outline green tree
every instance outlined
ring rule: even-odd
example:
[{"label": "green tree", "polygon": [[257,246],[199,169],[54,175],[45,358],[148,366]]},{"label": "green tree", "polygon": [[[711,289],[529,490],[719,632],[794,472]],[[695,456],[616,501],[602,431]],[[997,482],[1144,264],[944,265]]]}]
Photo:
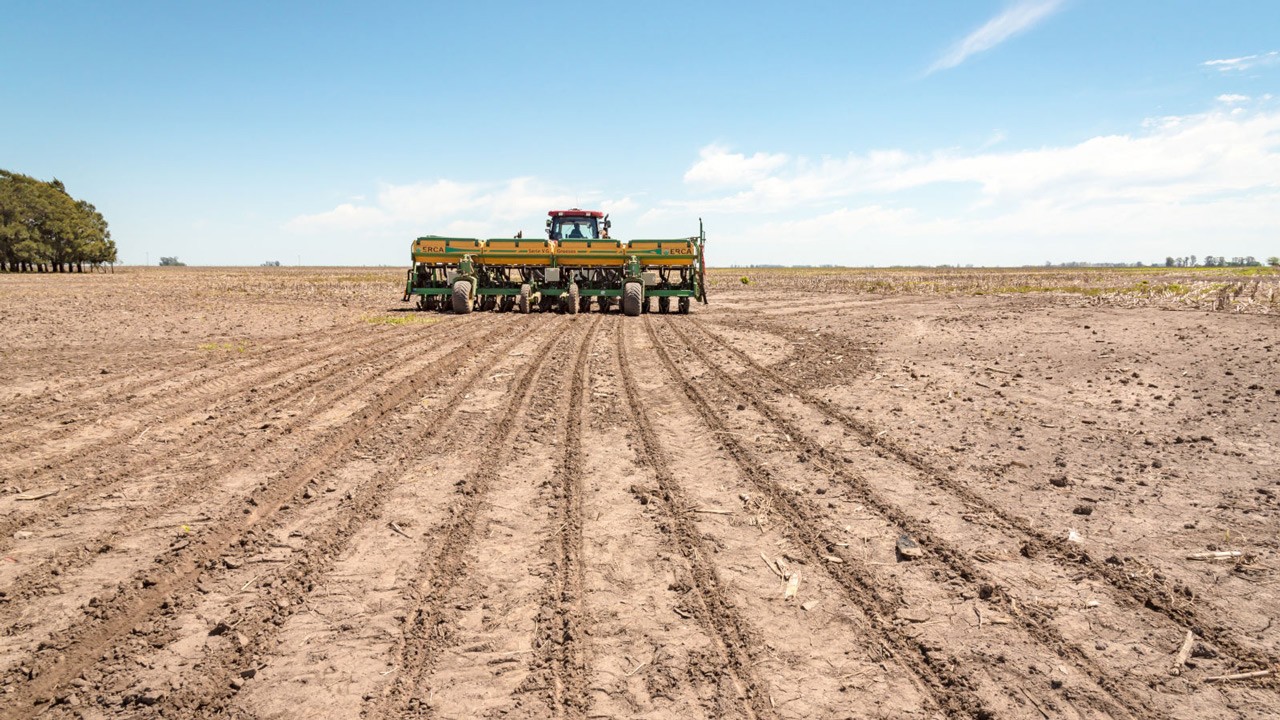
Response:
[{"label": "green tree", "polygon": [[115,263],[117,254],[105,218],[89,202],[72,198],[61,181],[55,179],[46,183],[21,174],[0,170],[0,269],[12,271],[83,271],[83,264]]},{"label": "green tree", "polygon": [[1280,267],[1280,257],[1276,256],[1272,256],[1267,259],[1267,264],[1273,267]]},{"label": "green tree", "polygon": [[117,261],[117,248],[111,237],[106,220],[91,203],[80,199],[76,204],[77,245],[77,271],[83,271],[82,263],[87,262],[92,265],[113,264]]},{"label": "green tree", "polygon": [[0,257],[8,269],[13,271],[43,269],[43,265],[51,260],[52,252],[45,242],[41,230],[42,219],[45,213],[47,193],[40,182],[31,177],[0,170]]}]

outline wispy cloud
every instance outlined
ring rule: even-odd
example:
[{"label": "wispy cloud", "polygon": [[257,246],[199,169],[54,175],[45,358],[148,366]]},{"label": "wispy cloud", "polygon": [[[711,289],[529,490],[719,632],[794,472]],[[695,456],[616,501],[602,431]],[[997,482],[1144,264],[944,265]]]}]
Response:
[{"label": "wispy cloud", "polygon": [[1275,208],[1280,200],[1280,113],[1230,107],[1199,114],[1152,119],[1130,134],[1096,136],[1067,145],[1000,151],[985,147],[966,152],[950,149],[926,152],[887,150],[818,159],[797,156],[742,188],[664,203],[673,217],[698,212],[720,235],[735,238],[734,259],[739,262],[775,262],[778,237],[798,242],[789,262],[908,262],[1037,262],[1048,258],[1115,259],[1118,247],[1143,260],[1211,248],[1205,238],[1215,238],[1257,254],[1274,236]]},{"label": "wispy cloud", "polygon": [[[881,150],[815,161],[801,156],[721,197],[690,199],[689,206],[714,207],[744,213],[770,213],[863,197],[878,197],[936,185],[966,186],[977,191],[976,202],[1022,202],[1031,198],[1068,205],[1136,198],[1144,201],[1197,202],[1219,194],[1261,188],[1280,189],[1280,112],[1264,113],[1209,112],[1205,114],[1157,118],[1145,122],[1141,134],[1096,136],[1073,145],[1001,152],[984,147],[975,152],[938,151],[927,153]],[[707,160],[705,151],[693,168]]]},{"label": "wispy cloud", "polygon": [[470,183],[442,180],[399,185],[387,184],[380,186],[373,200],[343,203],[328,211],[295,217],[285,225],[285,229],[299,234],[368,233],[387,235],[433,232],[508,235],[516,230],[519,223],[538,218],[550,208],[574,203],[574,195],[534,178],[521,177],[504,181]]},{"label": "wispy cloud", "polygon": [[692,185],[715,186],[738,186],[745,185],[767,176],[770,172],[787,163],[788,157],[782,154],[756,153],[749,157],[739,153],[732,153],[725,147],[718,145],[712,145],[703,148],[700,152],[700,160],[691,167],[684,175],[684,182]]},{"label": "wispy cloud", "polygon": [[1266,53],[1230,58],[1204,61],[1203,66],[1212,68],[1224,73],[1248,70],[1252,68],[1280,64],[1280,51],[1271,51]]},{"label": "wispy cloud", "polygon": [[427,232],[468,237],[506,237],[521,229],[530,237],[538,235],[541,220],[549,209],[577,205],[623,214],[634,211],[639,205],[632,197],[610,198],[599,192],[570,190],[530,176],[491,182],[461,182],[445,179],[404,184],[382,184],[370,200],[361,196],[325,211],[295,217],[284,224],[284,229],[294,234],[315,237],[345,237],[363,240],[414,237]]},{"label": "wispy cloud", "polygon": [[1216,97],[1217,101],[1226,104],[1236,104],[1246,102],[1250,100],[1249,96],[1237,94],[1223,94]]},{"label": "wispy cloud", "polygon": [[990,49],[1010,38],[1028,30],[1049,16],[1062,6],[1064,0],[1022,0],[995,17],[963,39],[944,54],[926,71],[926,75],[942,70],[958,66],[971,56]]},{"label": "wispy cloud", "polygon": [[380,248],[397,258],[410,238],[429,232],[467,237],[508,237],[520,230],[535,238],[548,208],[576,205],[613,212],[617,237],[680,237],[694,232],[696,218],[705,218],[715,241],[717,263],[1024,263],[1049,259],[1150,260],[1187,253],[1272,254],[1280,195],[1280,112],[1258,95],[1248,102],[1228,94],[1203,113],[1150,119],[1126,133],[1094,136],[1059,145],[1015,148],[999,132],[988,142],[968,148],[884,149],[838,155],[805,156],[786,148],[742,151],[711,143],[690,159],[681,184],[675,173],[670,196],[627,187],[605,191],[576,189],[559,180],[523,177],[482,183],[439,179],[369,188],[366,198],[338,196],[320,212],[295,217],[285,228],[315,246]]}]

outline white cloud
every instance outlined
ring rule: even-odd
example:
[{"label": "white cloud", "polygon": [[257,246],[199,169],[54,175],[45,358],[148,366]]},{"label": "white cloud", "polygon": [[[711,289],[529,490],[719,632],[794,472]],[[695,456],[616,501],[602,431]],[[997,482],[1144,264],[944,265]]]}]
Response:
[{"label": "white cloud", "polygon": [[1031,28],[1057,10],[1062,4],[1062,0],[1023,0],[1010,7],[967,36],[951,48],[929,67],[926,74],[958,66],[971,56],[990,49],[1010,38]]},{"label": "white cloud", "polygon": [[785,164],[788,160],[787,155],[758,153],[748,157],[740,153],[730,153],[727,148],[717,145],[710,145],[700,150],[700,159],[684,174],[684,183],[708,186],[743,186],[766,176],[771,171]]},{"label": "white cloud", "polygon": [[982,144],[981,149],[987,149],[999,145],[1008,139],[1007,133],[1002,130],[997,130]]},{"label": "white cloud", "polygon": [[1249,96],[1237,94],[1221,94],[1216,99],[1217,101],[1225,104],[1236,104],[1246,102],[1250,100]]},{"label": "white cloud", "polygon": [[354,205],[350,203],[344,203],[329,211],[295,218],[285,225],[287,229],[303,233],[319,229],[334,230],[348,230],[369,227],[384,224],[388,218],[387,214],[379,208]]},{"label": "white cloud", "polygon": [[1252,68],[1272,65],[1280,63],[1280,51],[1270,51],[1270,52],[1233,58],[1209,60],[1204,62],[1204,66],[1216,69],[1221,72],[1244,71]]},{"label": "white cloud", "polygon": [[1149,260],[1171,253],[1208,252],[1264,255],[1274,246],[1274,230],[1280,219],[1280,112],[1248,112],[1238,107],[1228,111],[1155,119],[1131,134],[1092,137],[1071,145],[1000,152],[991,151],[914,153],[880,151],[818,161],[796,158],[745,188],[721,196],[669,202],[669,208],[709,215],[708,226],[737,240],[737,262],[886,263],[986,262],[999,263],[1040,262],[1046,259]]},{"label": "white cloud", "polygon": [[706,146],[662,196],[628,187],[619,192],[577,191],[544,179],[527,177],[488,182],[442,179],[406,184],[384,184],[368,192],[368,200],[344,199],[329,210],[295,218],[285,226],[295,234],[341,249],[376,244],[387,259],[401,256],[408,239],[428,232],[468,237],[539,236],[546,210],[577,205],[613,213],[615,237],[680,237],[696,232],[696,219],[705,217],[716,263],[987,264],[1039,263],[1048,260],[1158,260],[1169,254],[1275,255],[1275,231],[1280,219],[1280,111],[1226,97],[1210,112],[1152,119],[1127,131],[1054,146],[1013,149],[1001,133],[974,149],[877,150],[812,158],[781,151],[736,152],[719,145]]},{"label": "white cloud", "polygon": [[601,201],[598,205],[600,210],[608,214],[632,214],[640,206],[638,202],[628,196],[618,200],[607,200]]},{"label": "white cloud", "polygon": [[1112,197],[1150,193],[1190,200],[1200,195],[1280,182],[1280,113],[1263,113],[1242,117],[1217,112],[1191,116],[1163,118],[1150,122],[1141,134],[1098,136],[1069,146],[1002,152],[957,153],[949,150],[917,155],[891,149],[814,162],[800,157],[734,194],[708,200],[690,200],[689,204],[711,203],[729,210],[766,212],[870,193],[895,193],[940,184],[962,184],[976,188],[984,195],[1011,200],[1052,191],[1058,198],[1091,194]]},{"label": "white cloud", "polygon": [[[473,236],[506,236],[520,229],[536,234],[542,227],[528,228],[529,221],[539,222],[548,210],[573,205],[577,196],[533,178],[523,177],[496,182],[465,183],[445,179],[400,185],[384,184],[379,187],[373,201],[360,204],[344,203],[328,211],[295,217],[285,224],[285,229],[298,234],[329,235],[340,233],[357,233],[363,236],[392,237],[409,237],[427,232]],[[588,194],[586,198],[603,203],[598,194]]]}]

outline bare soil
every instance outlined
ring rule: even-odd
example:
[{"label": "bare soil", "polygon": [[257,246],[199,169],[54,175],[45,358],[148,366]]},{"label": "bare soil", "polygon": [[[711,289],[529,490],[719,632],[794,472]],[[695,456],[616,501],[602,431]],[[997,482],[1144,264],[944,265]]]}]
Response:
[{"label": "bare soil", "polygon": [[1280,665],[1280,318],[1273,314],[1111,304],[1069,293],[867,295],[805,290],[801,282],[720,288],[690,315],[421,314],[398,302],[400,272],[388,269],[129,269],[110,274],[0,278],[0,718],[1196,718],[1276,718],[1280,697],[1277,675],[1220,679]]}]

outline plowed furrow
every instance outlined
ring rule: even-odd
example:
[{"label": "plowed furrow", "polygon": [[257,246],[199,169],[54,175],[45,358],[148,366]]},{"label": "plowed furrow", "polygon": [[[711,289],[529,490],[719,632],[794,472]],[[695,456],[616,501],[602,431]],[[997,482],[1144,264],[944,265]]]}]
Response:
[{"label": "plowed furrow", "polygon": [[789,393],[919,473],[935,486],[954,496],[965,506],[993,526],[1026,539],[1029,553],[1087,573],[1089,578],[1103,582],[1121,602],[1146,607],[1234,656],[1245,667],[1273,667],[1280,664],[1280,655],[1260,652],[1239,642],[1236,629],[1219,620],[1216,613],[1193,599],[1174,595],[1170,588],[1152,579],[1156,574],[1136,559],[1127,559],[1124,567],[1110,565],[1087,551],[1050,536],[1007,508],[991,501],[951,478],[919,454],[904,447],[874,426],[789,381],[781,374],[759,364],[743,351],[727,342],[695,320],[706,337],[765,379]]},{"label": "plowed furrow", "polygon": [[[709,369],[719,382],[741,396],[804,451],[821,462],[825,472],[841,480],[853,493],[857,501],[912,537],[926,552],[925,562],[939,562],[967,584],[973,595],[983,597],[1017,620],[1026,634],[1064,660],[1071,663],[1116,699],[1096,698],[1094,703],[1106,707],[1111,716],[1134,715],[1140,717],[1158,717],[1141,698],[1111,677],[1078,647],[1061,635],[1048,618],[1035,608],[1020,606],[970,558],[932,532],[927,523],[903,510],[880,495],[865,478],[846,468],[842,461],[764,399],[759,392],[727,373],[681,329],[672,324],[670,328],[686,347]],[[787,502],[789,511],[802,517],[798,502],[780,494]],[[834,551],[819,539],[815,549],[820,553]],[[727,443],[736,444],[736,440],[728,436]],[[748,453],[739,447],[744,459]]]},{"label": "plowed furrow", "polygon": [[384,690],[379,702],[363,714],[369,717],[413,716],[428,710],[421,692],[422,682],[435,665],[442,650],[452,644],[450,583],[465,572],[465,556],[475,534],[476,524],[487,494],[512,452],[521,418],[530,400],[534,386],[554,349],[580,343],[580,338],[567,343],[561,333],[553,332],[551,337],[539,347],[532,361],[521,370],[511,393],[512,399],[492,429],[483,436],[487,439],[475,470],[458,484],[449,519],[432,533],[438,549],[423,557],[408,590],[412,607],[408,613],[400,646],[397,676]]},{"label": "plowed furrow", "polygon": [[538,650],[537,661],[547,676],[538,681],[548,689],[550,711],[554,717],[584,718],[588,705],[586,682],[589,674],[583,612],[583,456],[582,439],[587,359],[601,318],[596,316],[578,350],[569,384],[569,395],[562,425],[563,450],[560,467],[554,484],[557,528],[553,536],[554,552],[554,573],[549,583],[548,596],[543,602],[536,620],[536,637],[534,645]]},{"label": "plowed furrow", "polygon": [[[136,373],[96,375],[56,388],[27,402],[7,407],[0,417],[14,417],[0,424],[0,438],[7,442],[9,434],[28,433],[32,427],[73,417],[76,424],[95,421],[111,411],[111,398],[153,393],[164,387],[166,392],[179,394],[200,381],[197,375],[204,371],[234,371],[248,368],[308,350],[314,347],[344,346],[346,338],[368,333],[366,328],[354,327],[344,331],[328,334],[322,331],[278,345],[246,358],[228,354],[223,357],[199,357],[167,367],[162,358],[147,355],[131,363],[145,362],[165,368],[140,376]],[[62,398],[51,411],[41,412],[41,406],[49,404],[52,394]],[[87,405],[106,403],[101,407],[95,407],[93,414],[83,414]],[[97,350],[91,363],[100,361],[103,351]],[[117,365],[132,364],[117,359]]]},{"label": "plowed furrow", "polygon": [[[203,568],[210,567],[250,530],[273,517],[305,485],[334,463],[346,450],[425,385],[437,379],[433,373],[414,372],[372,398],[365,408],[329,434],[324,444],[302,458],[277,479],[261,485],[251,494],[245,514],[230,513],[189,545],[171,555],[109,599],[97,602],[90,619],[73,629],[54,647],[44,647],[22,665],[28,672],[10,671],[16,691],[8,695],[2,717],[25,717],[37,701],[47,701],[54,690],[68,682],[93,663],[115,640],[193,585]],[[479,350],[482,337],[463,347],[459,352]]]},{"label": "plowed furrow", "polygon": [[[877,641],[892,649],[894,657],[917,677],[940,709],[950,717],[971,717],[991,714],[978,697],[971,681],[946,663],[938,662],[927,647],[916,638],[906,637],[893,626],[890,620],[901,607],[900,592],[880,586],[868,568],[859,568],[862,563],[825,540],[809,509],[773,479],[770,471],[754,460],[753,456],[726,425],[719,414],[672,357],[664,342],[659,338],[650,319],[646,317],[645,324],[653,347],[672,378],[676,378],[698,416],[718,437],[721,444],[740,470],[773,505],[777,516],[786,519],[790,538],[804,549],[812,566],[822,567],[840,583],[849,597],[863,612]],[[824,556],[839,556],[844,562],[834,565],[825,561]]]},{"label": "plowed furrow", "polygon": [[[103,460],[103,454],[114,448],[126,447],[157,427],[162,427],[214,401],[247,392],[256,387],[271,384],[316,363],[324,363],[348,351],[344,345],[326,345],[298,353],[282,353],[283,359],[266,363],[244,373],[228,371],[208,379],[195,381],[196,390],[184,389],[163,395],[107,419],[122,427],[108,431],[104,437],[88,441],[72,449],[43,452],[39,448],[26,452],[14,452],[9,471],[13,472],[37,462],[41,467],[34,470],[30,485],[41,487],[56,482],[48,476],[98,466]],[[66,438],[72,431],[48,433],[41,438],[41,449]]]},{"label": "plowed furrow", "polygon": [[624,404],[636,429],[643,461],[652,468],[662,495],[662,505],[668,522],[670,539],[686,563],[695,601],[694,614],[698,621],[717,642],[719,653],[743,703],[742,709],[750,718],[778,718],[765,686],[756,675],[754,655],[760,651],[753,647],[743,620],[727,596],[725,588],[711,560],[706,543],[691,517],[693,509],[686,499],[639,394],[627,352],[625,338],[628,321],[621,319],[616,330],[616,351],[621,368],[621,378],[625,395]]},{"label": "plowed furrow", "polygon": [[[254,437],[215,465],[195,474],[175,472],[162,487],[158,494],[143,506],[131,508],[105,532],[87,538],[72,527],[48,551],[52,557],[36,564],[33,570],[17,577],[6,590],[9,597],[22,598],[24,605],[52,593],[61,592],[60,587],[76,571],[103,558],[93,549],[115,546],[119,540],[139,532],[166,515],[179,503],[200,505],[203,498],[212,508],[216,496],[223,495],[218,479],[227,471],[300,428],[304,428],[309,418],[299,415],[281,422],[275,432]],[[353,395],[397,368],[402,360],[401,353],[386,354],[376,350],[381,366],[370,373],[356,375],[322,395],[316,393],[317,407],[331,406]],[[18,602],[0,606],[0,628],[9,625],[15,614],[23,611]],[[447,357],[461,345],[459,341],[439,346],[430,353],[432,357]],[[270,404],[275,407],[308,389],[311,385],[301,385],[284,397],[274,399]],[[28,520],[24,525],[65,512],[69,506],[61,503],[62,507]],[[404,348],[411,358],[418,355],[422,343],[440,344],[433,338]],[[133,477],[124,472],[118,482],[126,482]],[[114,484],[105,488],[95,488],[96,493],[110,491]],[[488,336],[504,332],[500,326]]]},{"label": "plowed furrow", "polygon": [[[24,513],[14,512],[0,519],[0,553],[8,548],[15,532],[63,515],[92,497],[111,493],[125,483],[135,482],[138,476],[159,471],[173,476],[164,491],[166,498],[183,497],[189,490],[202,488],[216,475],[292,431],[308,419],[301,414],[272,421],[269,428],[247,435],[232,454],[219,457],[216,465],[194,474],[182,470],[183,458],[204,452],[208,447],[227,440],[227,433],[243,426],[246,421],[268,410],[280,410],[309,391],[314,393],[307,406],[322,408],[335,404],[395,368],[397,359],[405,353],[403,338],[391,338],[372,347],[364,348],[349,358],[335,355],[299,370],[302,380],[290,383],[293,377],[251,394],[252,400],[230,411],[218,413],[215,421],[184,428],[183,435],[169,444],[183,448],[183,456],[173,458],[167,457],[158,464],[152,456],[126,446],[103,451],[96,456],[96,462],[110,470],[71,488],[67,488]],[[315,387],[330,378],[330,366],[339,364],[345,369],[359,366],[372,360],[379,361],[368,377],[353,377],[351,383],[341,384],[322,395]],[[148,517],[167,507],[167,499],[146,506],[144,512]],[[410,345],[408,351],[412,353],[421,342],[438,342],[432,338]]]},{"label": "plowed furrow", "polygon": [[[308,609],[307,601],[318,581],[330,572],[356,536],[383,514],[387,503],[401,484],[409,480],[408,473],[414,464],[449,439],[444,436],[475,383],[492,368],[492,363],[529,337],[506,326],[503,333],[513,336],[502,342],[491,335],[468,343],[474,351],[464,372],[452,378],[452,389],[432,407],[425,419],[416,421],[415,429],[407,435],[385,433],[361,446],[384,445],[389,456],[380,464],[377,472],[348,491],[336,511],[321,524],[306,522],[306,540],[302,547],[289,553],[288,566],[248,607],[218,609],[222,617],[236,617],[236,631],[246,639],[244,643],[228,644],[222,652],[212,652],[202,657],[203,674],[157,705],[156,713],[180,715],[198,708],[203,715],[217,717],[234,715],[233,701],[238,692],[232,685],[241,674],[275,649],[280,631],[293,616]],[[223,577],[232,574],[226,567],[218,567],[205,574],[209,585],[223,584]],[[266,531],[248,552],[267,553],[272,533]]]}]

